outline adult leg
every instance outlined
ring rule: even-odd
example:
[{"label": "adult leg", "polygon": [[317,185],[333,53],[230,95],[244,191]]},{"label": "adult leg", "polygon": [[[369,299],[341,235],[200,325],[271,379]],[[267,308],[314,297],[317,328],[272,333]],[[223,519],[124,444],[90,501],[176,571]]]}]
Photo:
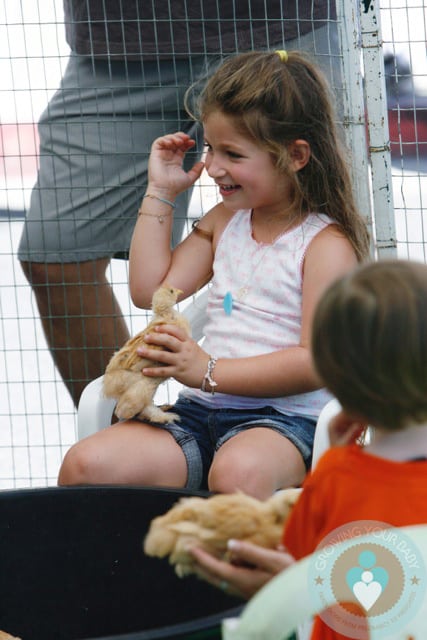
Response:
[{"label": "adult leg", "polygon": [[167,486],[181,488],[185,486],[187,481],[187,463],[183,452],[170,433],[162,429],[135,421],[126,421],[103,430],[80,441],[70,448],[66,454],[59,472],[58,483],[62,485],[113,484],[155,486]]},{"label": "adult leg", "polygon": [[272,429],[259,427],[253,427],[237,434],[225,442],[215,454],[210,470],[208,480],[209,489],[215,492],[228,493],[240,490],[259,499],[266,499],[278,489],[294,486],[300,486],[306,474],[306,468],[300,452],[292,442]]},{"label": "adult leg", "polygon": [[109,264],[109,259],[99,259],[80,263],[49,263],[21,262],[22,268],[34,292],[45,336],[56,366],[71,396],[76,407],[83,389],[89,381],[103,374],[106,366],[113,353],[129,338],[129,332],[113,290],[106,277],[106,270]]}]

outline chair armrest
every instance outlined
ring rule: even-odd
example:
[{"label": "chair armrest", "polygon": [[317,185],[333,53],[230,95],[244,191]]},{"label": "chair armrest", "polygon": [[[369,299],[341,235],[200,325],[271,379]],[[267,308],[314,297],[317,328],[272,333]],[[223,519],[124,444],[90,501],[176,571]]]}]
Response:
[{"label": "chair armrest", "polygon": [[334,398],[328,402],[322,410],[318,418],[316,426],[313,448],[312,463],[312,468],[314,468],[322,454],[328,449],[330,448],[330,441],[328,428],[331,419],[341,411],[341,404]]},{"label": "chair armrest", "polygon": [[78,407],[77,424],[77,436],[79,440],[111,425],[113,418],[114,409],[116,404],[116,399],[106,398],[103,393],[103,376],[100,376],[89,383],[84,389],[81,395]]}]

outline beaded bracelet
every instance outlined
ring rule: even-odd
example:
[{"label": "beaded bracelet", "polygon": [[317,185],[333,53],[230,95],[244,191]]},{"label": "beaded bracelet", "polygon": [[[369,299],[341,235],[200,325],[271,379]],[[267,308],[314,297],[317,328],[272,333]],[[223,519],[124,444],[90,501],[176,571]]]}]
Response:
[{"label": "beaded bracelet", "polygon": [[146,193],[143,198],[149,198],[156,199],[163,203],[168,205],[174,209],[176,208],[176,203],[161,197],[154,195],[153,195]]},{"label": "beaded bracelet", "polygon": [[214,395],[215,391],[215,387],[217,386],[217,382],[215,382],[212,376],[213,375],[213,371],[217,362],[217,358],[209,355],[209,362],[208,360],[207,370],[202,382],[201,390],[205,392],[209,390],[206,388],[207,382],[209,385],[211,394]]}]

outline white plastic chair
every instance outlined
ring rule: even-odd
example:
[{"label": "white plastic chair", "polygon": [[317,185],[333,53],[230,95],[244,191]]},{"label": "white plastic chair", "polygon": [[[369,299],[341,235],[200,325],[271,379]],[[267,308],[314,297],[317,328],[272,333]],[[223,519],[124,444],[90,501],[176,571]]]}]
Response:
[{"label": "white plastic chair", "polygon": [[313,446],[312,463],[312,468],[314,468],[322,454],[330,447],[330,441],[328,428],[330,420],[341,411],[341,406],[337,399],[334,398],[328,402],[322,410],[318,418],[317,422],[314,442]]},{"label": "white plastic chair", "polygon": [[[348,596],[344,591],[329,595],[326,589],[323,603],[318,603],[309,595],[309,569],[318,557],[322,554],[320,550],[289,567],[268,583],[250,600],[239,617],[223,620],[223,640],[284,640],[297,630],[299,625],[329,606],[336,604],[339,600],[346,601]],[[371,628],[369,638],[373,640],[380,638],[391,640],[424,640],[426,636],[427,604],[427,591],[422,587],[423,599],[419,610],[414,612],[414,617],[408,620],[402,628],[385,634],[383,626]],[[427,562],[427,524],[398,529],[409,538],[424,560],[424,566]],[[348,548],[348,541],[336,545],[336,557]],[[372,536],[361,536],[356,539],[361,543],[372,542]],[[369,616],[365,620],[370,623]]]}]

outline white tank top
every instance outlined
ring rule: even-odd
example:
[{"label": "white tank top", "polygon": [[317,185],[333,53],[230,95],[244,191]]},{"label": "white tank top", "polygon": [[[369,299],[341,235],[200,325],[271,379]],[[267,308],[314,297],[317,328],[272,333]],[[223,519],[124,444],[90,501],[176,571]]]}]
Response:
[{"label": "white tank top", "polygon": [[[298,345],[300,337],[302,297],[302,267],[307,248],[311,241],[320,231],[333,222],[328,216],[321,214],[309,214],[301,225],[283,234],[272,244],[259,243],[252,237],[251,212],[247,210],[239,210],[232,218],[224,230],[217,247],[213,267],[213,275],[207,307],[207,320],[203,348],[210,354],[219,358],[239,358],[259,355]],[[213,395],[196,389],[187,388],[180,393],[185,397],[212,407],[246,408],[273,407],[282,413],[317,417],[323,407],[331,396],[324,389],[302,394],[272,398],[249,397],[225,394],[218,392]],[[230,300],[233,307],[230,314]]]}]

